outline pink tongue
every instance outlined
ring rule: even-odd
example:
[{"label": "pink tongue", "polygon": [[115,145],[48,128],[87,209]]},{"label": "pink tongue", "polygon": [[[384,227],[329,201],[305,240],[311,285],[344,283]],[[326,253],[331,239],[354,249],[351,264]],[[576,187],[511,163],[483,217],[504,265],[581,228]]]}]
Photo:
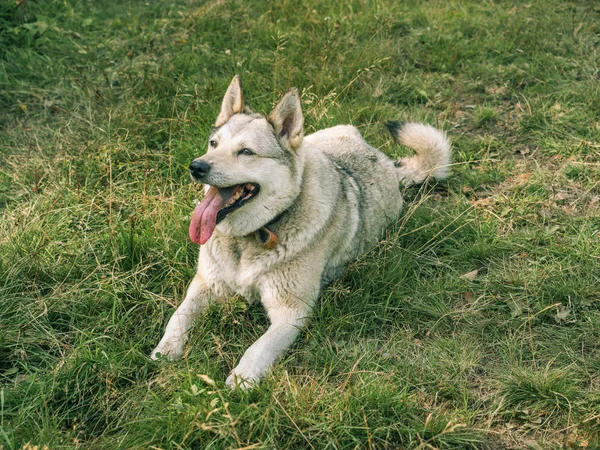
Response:
[{"label": "pink tongue", "polygon": [[189,232],[190,238],[194,243],[202,245],[206,243],[213,233],[216,226],[217,213],[222,207],[224,201],[218,189],[211,186],[201,203],[197,205],[193,213],[190,225]]}]

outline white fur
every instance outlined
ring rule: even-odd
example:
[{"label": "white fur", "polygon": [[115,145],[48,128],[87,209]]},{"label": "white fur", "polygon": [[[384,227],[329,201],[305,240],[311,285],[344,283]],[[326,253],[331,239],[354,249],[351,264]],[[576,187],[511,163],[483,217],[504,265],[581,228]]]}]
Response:
[{"label": "white fur", "polygon": [[423,182],[426,178],[430,176],[439,180],[444,179],[448,176],[450,169],[450,144],[445,134],[437,129],[425,124],[417,123],[407,123],[402,126],[398,132],[398,138],[401,143],[412,148],[417,152],[414,156],[406,158],[400,160],[402,166],[399,170],[401,176],[407,185]]}]

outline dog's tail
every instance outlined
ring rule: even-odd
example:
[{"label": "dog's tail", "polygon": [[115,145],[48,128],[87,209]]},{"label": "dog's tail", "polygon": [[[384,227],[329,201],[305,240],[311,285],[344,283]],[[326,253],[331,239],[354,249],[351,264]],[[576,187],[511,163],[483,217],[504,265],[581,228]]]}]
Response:
[{"label": "dog's tail", "polygon": [[398,168],[400,179],[407,185],[421,183],[430,177],[440,180],[445,179],[450,171],[450,163],[451,149],[450,142],[445,133],[429,125],[417,123],[388,122],[386,125],[397,141],[415,150],[416,155],[400,159],[395,164]]}]

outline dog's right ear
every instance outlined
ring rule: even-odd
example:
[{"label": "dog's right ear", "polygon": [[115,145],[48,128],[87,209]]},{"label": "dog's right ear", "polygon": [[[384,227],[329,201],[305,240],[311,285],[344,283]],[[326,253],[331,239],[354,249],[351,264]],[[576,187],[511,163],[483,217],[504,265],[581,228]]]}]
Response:
[{"label": "dog's right ear", "polygon": [[226,123],[234,114],[241,113],[243,109],[244,100],[242,91],[240,78],[239,75],[235,75],[228,88],[223,99],[220,113],[215,123],[215,127],[219,127]]}]

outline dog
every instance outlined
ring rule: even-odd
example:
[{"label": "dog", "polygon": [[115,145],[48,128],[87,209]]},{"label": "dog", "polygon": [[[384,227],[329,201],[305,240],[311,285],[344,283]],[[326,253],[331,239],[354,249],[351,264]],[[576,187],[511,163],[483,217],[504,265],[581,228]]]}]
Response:
[{"label": "dog", "polygon": [[235,75],[226,92],[214,128],[209,136],[207,153],[191,162],[189,168],[192,180],[204,184],[204,197],[193,212],[189,230],[191,240],[200,246],[198,268],[184,300],[168,322],[164,336],[151,354],[151,358],[177,359],[182,355],[194,318],[212,303],[239,294],[251,302],[259,300],[267,311],[270,323],[268,330],[248,348],[239,362],[226,379],[226,384],[233,388],[247,389],[257,384],[292,343],[306,323],[323,287],[341,273],[345,264],[372,248],[378,241],[386,227],[397,218],[403,203],[400,186],[424,182],[428,177],[446,179],[450,160],[450,142],[444,133],[428,125],[416,123],[396,124],[390,127],[398,141],[415,150],[414,156],[394,161],[367,143],[355,127],[348,125],[335,126],[304,136],[304,121],[300,98],[297,89],[288,91],[267,117],[256,113],[245,107],[240,78]]}]

